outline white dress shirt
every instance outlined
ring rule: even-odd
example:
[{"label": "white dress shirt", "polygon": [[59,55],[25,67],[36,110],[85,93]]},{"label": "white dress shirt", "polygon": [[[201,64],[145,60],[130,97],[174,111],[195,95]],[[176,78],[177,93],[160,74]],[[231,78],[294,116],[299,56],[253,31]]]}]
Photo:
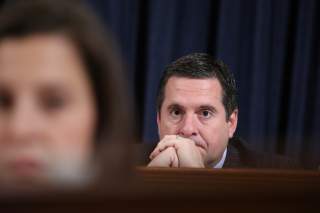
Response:
[{"label": "white dress shirt", "polygon": [[221,159],[218,163],[213,166],[213,168],[215,168],[219,169],[223,167],[226,157],[227,152],[227,148],[226,148]]}]

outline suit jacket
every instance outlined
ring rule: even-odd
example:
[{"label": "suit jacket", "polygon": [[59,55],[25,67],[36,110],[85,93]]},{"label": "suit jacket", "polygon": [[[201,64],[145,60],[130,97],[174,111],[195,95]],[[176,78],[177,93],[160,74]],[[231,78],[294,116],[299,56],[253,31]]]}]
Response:
[{"label": "suit jacket", "polygon": [[235,137],[230,139],[227,148],[227,155],[224,163],[223,168],[254,168],[277,169],[300,169],[301,167],[298,162],[283,156],[267,153],[262,152],[258,152],[254,150],[247,144],[239,138]]}]

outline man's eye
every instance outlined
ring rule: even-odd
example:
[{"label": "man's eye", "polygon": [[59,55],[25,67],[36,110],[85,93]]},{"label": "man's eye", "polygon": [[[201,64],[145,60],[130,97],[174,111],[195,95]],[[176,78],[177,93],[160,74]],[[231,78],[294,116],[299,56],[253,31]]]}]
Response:
[{"label": "man's eye", "polygon": [[171,111],[170,114],[171,116],[175,118],[180,117],[182,113],[181,112],[180,110],[175,109]]},{"label": "man's eye", "polygon": [[208,110],[203,110],[200,112],[200,116],[203,118],[207,119],[212,117],[212,112]]}]

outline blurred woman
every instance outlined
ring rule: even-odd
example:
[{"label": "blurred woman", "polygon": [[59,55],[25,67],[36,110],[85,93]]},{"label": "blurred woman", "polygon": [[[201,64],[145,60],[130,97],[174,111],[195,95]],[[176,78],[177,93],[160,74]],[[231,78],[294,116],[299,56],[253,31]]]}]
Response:
[{"label": "blurred woman", "polygon": [[[11,1],[4,5],[0,14],[0,184],[7,186],[30,187],[55,183],[61,184],[76,184],[88,181],[93,174],[94,167],[91,163],[103,145],[111,141],[115,144],[119,144],[126,140],[126,136],[129,130],[129,120],[130,112],[125,108],[127,99],[125,95],[121,64],[115,46],[108,33],[102,30],[101,25],[93,14],[80,1],[66,1],[35,0],[31,1]],[[114,153],[108,160],[119,161]]]}]

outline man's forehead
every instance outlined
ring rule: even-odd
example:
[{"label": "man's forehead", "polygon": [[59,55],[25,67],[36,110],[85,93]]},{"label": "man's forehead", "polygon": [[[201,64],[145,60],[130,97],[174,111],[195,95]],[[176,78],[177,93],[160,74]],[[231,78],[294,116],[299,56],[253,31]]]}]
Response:
[{"label": "man's forehead", "polygon": [[218,80],[214,78],[200,79],[195,79],[180,77],[173,77],[168,80],[165,90],[165,99],[164,101],[178,104],[185,105],[193,104],[194,105],[211,105],[216,102],[220,102],[221,104],[222,98],[222,89]]},{"label": "man's forehead", "polygon": [[221,97],[222,92],[222,88],[220,82],[215,78],[196,79],[183,77],[178,77],[174,76],[170,78],[169,78],[167,83],[166,86],[165,90],[167,94],[165,95],[171,95],[177,93],[181,93],[201,95],[211,95],[219,97]]}]

